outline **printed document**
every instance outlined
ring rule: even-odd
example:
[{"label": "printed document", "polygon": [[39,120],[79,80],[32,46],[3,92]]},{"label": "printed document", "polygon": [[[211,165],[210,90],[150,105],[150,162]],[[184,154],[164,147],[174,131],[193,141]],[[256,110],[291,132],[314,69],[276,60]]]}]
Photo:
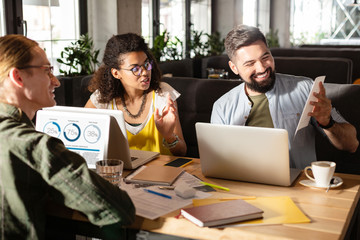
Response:
[{"label": "printed document", "polygon": [[314,97],[314,92],[318,93],[320,88],[319,87],[319,82],[320,82],[324,83],[325,77],[326,76],[320,76],[315,79],[311,90],[309,94],[306,102],[301,116],[294,136],[295,137],[298,131],[303,128],[307,126],[308,126],[311,117],[307,115],[309,114],[308,113],[312,111],[313,106],[311,105],[310,104],[311,101],[315,101],[317,100],[315,96]]},{"label": "printed document", "polygon": [[[160,193],[168,195],[172,197],[171,199],[167,198],[157,195],[146,192],[140,187],[135,187],[135,184],[127,184],[123,182],[121,185],[121,189],[127,191],[135,206],[136,210],[136,215],[153,220],[159,217],[182,208],[188,205],[192,204],[192,199],[195,198],[200,199],[209,197],[211,194],[200,191],[196,191],[195,197],[185,199],[177,196],[174,190],[169,190],[159,189],[159,186],[151,186],[146,188]],[[188,173],[184,172],[175,182],[173,185],[176,187],[178,184],[182,184],[186,183],[187,185],[192,187],[197,186],[202,186],[199,179]]]}]

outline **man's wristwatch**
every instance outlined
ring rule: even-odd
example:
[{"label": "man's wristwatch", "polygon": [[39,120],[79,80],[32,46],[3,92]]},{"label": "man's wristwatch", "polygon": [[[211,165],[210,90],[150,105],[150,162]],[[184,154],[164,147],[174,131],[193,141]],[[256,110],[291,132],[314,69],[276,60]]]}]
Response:
[{"label": "man's wristwatch", "polygon": [[318,124],[321,128],[326,129],[328,129],[332,127],[335,123],[335,122],[330,114],[330,119],[328,124],[324,126],[325,125],[321,125],[319,122]]}]

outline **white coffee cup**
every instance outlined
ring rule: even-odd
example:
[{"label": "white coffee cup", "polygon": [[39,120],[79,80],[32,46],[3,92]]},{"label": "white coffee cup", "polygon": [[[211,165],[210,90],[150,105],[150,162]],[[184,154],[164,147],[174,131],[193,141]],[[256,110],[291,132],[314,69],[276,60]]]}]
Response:
[{"label": "white coffee cup", "polygon": [[[311,163],[311,166],[307,166],[304,170],[306,176],[311,180],[315,182],[317,187],[324,187],[324,188],[328,187],[335,171],[336,164],[335,162],[325,161],[317,161]],[[309,170],[313,170],[312,171],[314,177],[310,176],[308,173]]]}]

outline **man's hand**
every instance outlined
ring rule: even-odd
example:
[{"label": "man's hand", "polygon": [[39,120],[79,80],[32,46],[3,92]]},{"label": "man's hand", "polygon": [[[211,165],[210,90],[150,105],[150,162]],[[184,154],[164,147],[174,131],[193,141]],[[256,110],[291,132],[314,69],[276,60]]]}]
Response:
[{"label": "man's hand", "polygon": [[317,101],[311,101],[310,103],[313,107],[312,111],[308,113],[308,115],[314,117],[317,121],[320,124],[324,126],[328,125],[330,120],[331,111],[332,109],[331,100],[326,97],[326,94],[325,89],[322,82],[319,82],[319,89],[320,89],[319,93],[314,93],[314,95],[317,99]]},{"label": "man's hand", "polygon": [[[347,151],[351,152],[355,152],[359,146],[359,142],[356,136],[356,128],[352,125],[348,123],[337,123],[330,127],[331,128],[324,129],[325,134],[326,134],[333,145],[338,149]],[[319,93],[314,93],[314,95],[317,99],[317,101],[312,101],[309,103],[313,106],[313,110],[307,115],[314,117],[320,125],[325,126],[329,125],[331,113],[332,108],[331,100],[326,97],[325,89],[322,83],[320,81],[319,85],[320,89]]]}]

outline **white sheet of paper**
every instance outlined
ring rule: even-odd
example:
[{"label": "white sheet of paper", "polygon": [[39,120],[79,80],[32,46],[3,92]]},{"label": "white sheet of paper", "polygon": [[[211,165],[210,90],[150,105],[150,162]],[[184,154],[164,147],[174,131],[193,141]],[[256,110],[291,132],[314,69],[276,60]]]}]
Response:
[{"label": "white sheet of paper", "polygon": [[315,92],[319,92],[319,82],[320,82],[324,83],[325,79],[326,76],[320,76],[315,79],[311,90],[309,94],[306,102],[301,116],[297,127],[295,132],[294,137],[295,137],[298,131],[303,128],[307,126],[308,126],[309,122],[311,117],[307,115],[309,114],[308,113],[312,111],[313,106],[311,105],[310,104],[311,101],[316,101],[316,97],[312,94]]},{"label": "white sheet of paper", "polygon": [[[212,195],[208,193],[197,191],[194,197],[186,199],[177,196],[174,190],[166,190],[160,189],[156,186],[146,187],[149,189],[153,190],[157,192],[163,193],[172,197],[172,199],[170,199],[155,195],[144,191],[143,188],[134,188],[133,184],[121,183],[121,189],[126,190],[135,205],[136,211],[136,215],[153,220],[159,217],[182,208],[188,205],[192,204],[192,198],[206,198]],[[175,187],[178,184],[186,182],[190,186],[202,186],[199,179],[188,173],[184,172],[176,181],[174,184]]]}]

